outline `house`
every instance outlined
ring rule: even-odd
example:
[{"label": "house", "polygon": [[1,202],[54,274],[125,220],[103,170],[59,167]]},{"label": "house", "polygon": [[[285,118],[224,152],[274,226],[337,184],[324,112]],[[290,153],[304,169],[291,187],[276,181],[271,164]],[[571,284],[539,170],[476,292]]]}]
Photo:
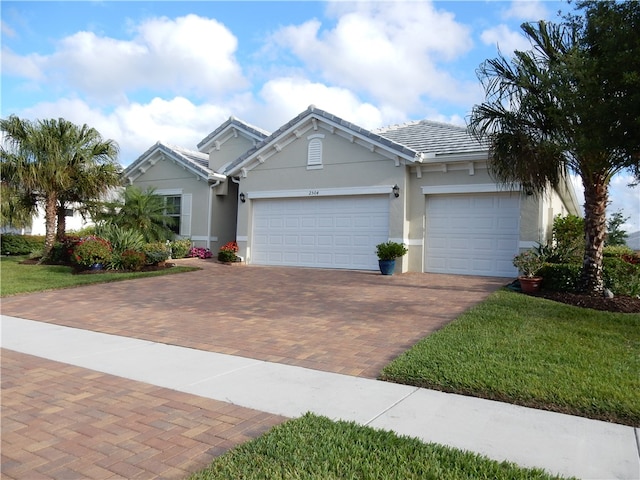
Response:
[{"label": "house", "polygon": [[179,202],[181,211],[180,234],[215,250],[228,241],[237,240],[242,258],[250,264],[377,270],[376,244],[389,240],[405,243],[409,249],[396,271],[465,274],[512,277],[517,273],[511,261],[517,252],[549,239],[554,215],[580,212],[570,182],[537,198],[517,188],[508,190],[496,184],[487,173],[488,148],[469,135],[465,128],[428,121],[417,121],[369,131],[312,106],[270,134],[232,117],[198,144],[198,153],[157,143],[124,171],[131,184],[157,187],[157,192]]}]

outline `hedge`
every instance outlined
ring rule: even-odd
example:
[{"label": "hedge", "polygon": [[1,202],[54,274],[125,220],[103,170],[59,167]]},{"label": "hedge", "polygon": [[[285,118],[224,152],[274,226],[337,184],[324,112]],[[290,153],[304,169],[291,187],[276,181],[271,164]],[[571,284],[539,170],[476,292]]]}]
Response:
[{"label": "hedge", "polygon": [[40,235],[23,235],[8,233],[6,234],[0,234],[0,250],[3,255],[27,255],[35,251],[42,251],[44,247],[45,237]]}]

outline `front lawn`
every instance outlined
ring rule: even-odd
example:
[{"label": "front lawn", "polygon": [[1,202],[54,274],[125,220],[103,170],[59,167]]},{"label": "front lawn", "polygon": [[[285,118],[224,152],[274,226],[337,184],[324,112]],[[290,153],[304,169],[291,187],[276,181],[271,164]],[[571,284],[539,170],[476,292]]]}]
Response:
[{"label": "front lawn", "polygon": [[495,293],[485,302],[470,310],[441,330],[424,339],[384,368],[381,377],[385,380],[561,412],[640,427],[640,315],[604,312],[576,307],[503,290]]},{"label": "front lawn", "polygon": [[497,462],[476,454],[434,444],[427,444],[415,439],[389,432],[356,425],[351,422],[333,422],[326,418],[307,413],[301,418],[289,421],[274,428],[259,438],[239,446],[218,458],[208,467],[190,476],[190,480],[236,479],[252,480],[265,479],[276,480],[291,479],[320,480],[343,479],[436,479],[440,480],[469,479],[550,479],[555,478],[538,469],[526,469],[507,462]]},{"label": "front lawn", "polygon": [[55,265],[32,265],[20,264],[26,257],[0,257],[0,296],[6,296],[21,293],[33,292],[88,284],[112,282],[129,279],[178,273],[196,270],[198,268],[180,266],[149,272],[114,273],[74,274],[71,267]]}]

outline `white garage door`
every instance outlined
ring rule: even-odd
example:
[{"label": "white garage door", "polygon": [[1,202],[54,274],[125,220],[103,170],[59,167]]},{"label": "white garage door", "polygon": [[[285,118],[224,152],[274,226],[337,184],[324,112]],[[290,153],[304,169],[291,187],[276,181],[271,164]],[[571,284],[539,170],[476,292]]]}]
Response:
[{"label": "white garage door", "polygon": [[425,271],[435,273],[445,273],[511,277],[518,273],[512,263],[513,257],[518,252],[520,204],[518,194],[500,193],[487,193],[485,194],[427,195],[426,208],[426,228]]},{"label": "white garage door", "polygon": [[381,196],[357,195],[358,196],[271,199],[261,199],[253,201],[253,222],[251,263],[265,265],[278,265],[372,270],[378,268],[375,245],[388,240],[389,199],[387,195]]}]

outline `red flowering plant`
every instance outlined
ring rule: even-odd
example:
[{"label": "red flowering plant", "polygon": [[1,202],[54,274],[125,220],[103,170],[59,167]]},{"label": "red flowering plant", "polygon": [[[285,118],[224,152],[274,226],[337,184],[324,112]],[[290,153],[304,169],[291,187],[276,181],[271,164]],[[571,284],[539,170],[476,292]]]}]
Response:
[{"label": "red flowering plant", "polygon": [[218,260],[222,262],[234,262],[238,261],[237,253],[239,249],[236,241],[232,241],[227,243],[221,247],[218,253]]},{"label": "red flowering plant", "polygon": [[112,256],[112,249],[111,245],[107,240],[94,236],[90,236],[82,239],[73,249],[72,258],[73,262],[82,267],[88,268],[99,263],[103,265],[109,262]]},{"label": "red flowering plant", "polygon": [[202,247],[192,247],[189,252],[188,257],[197,257],[203,259],[207,259],[212,257],[213,255],[210,249]]}]

